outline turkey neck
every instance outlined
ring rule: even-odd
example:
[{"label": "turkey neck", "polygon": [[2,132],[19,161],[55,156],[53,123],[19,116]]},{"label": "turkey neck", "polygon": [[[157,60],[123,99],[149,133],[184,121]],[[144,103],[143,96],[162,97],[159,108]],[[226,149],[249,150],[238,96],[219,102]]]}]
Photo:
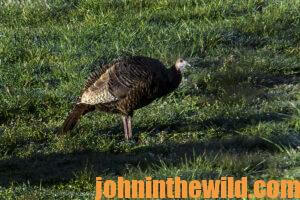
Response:
[{"label": "turkey neck", "polygon": [[182,77],[182,75],[180,71],[176,69],[175,65],[174,65],[170,68],[169,68],[168,72],[168,76],[170,87],[170,91],[175,90],[179,85],[181,81]]}]

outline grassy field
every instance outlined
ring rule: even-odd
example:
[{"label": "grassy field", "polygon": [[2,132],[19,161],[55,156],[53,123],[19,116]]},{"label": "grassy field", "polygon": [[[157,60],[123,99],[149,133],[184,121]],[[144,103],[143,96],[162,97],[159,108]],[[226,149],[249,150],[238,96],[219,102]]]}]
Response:
[{"label": "grassy field", "polygon": [[[237,178],[247,176],[249,180],[262,179],[300,179],[300,0],[225,0],[145,0],[139,1],[121,0],[117,1],[107,0],[26,0],[16,1],[2,0],[0,6],[0,199],[93,199],[95,192],[95,176],[111,179],[121,176],[131,179],[151,176],[158,179],[179,176],[183,179],[217,179],[223,176],[233,176]],[[96,68],[124,54],[134,54],[155,57],[170,66],[179,55],[192,60],[193,67],[186,72],[184,81],[175,92],[136,112],[133,121],[134,140],[125,142],[120,117],[98,112],[86,115],[69,135],[57,136],[55,132],[60,127],[80,92],[88,75]]]}]

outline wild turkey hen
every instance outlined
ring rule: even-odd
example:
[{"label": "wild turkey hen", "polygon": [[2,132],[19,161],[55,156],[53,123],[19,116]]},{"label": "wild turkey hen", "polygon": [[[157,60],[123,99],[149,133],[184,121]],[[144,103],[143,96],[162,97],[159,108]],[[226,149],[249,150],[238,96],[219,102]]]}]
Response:
[{"label": "wild turkey hen", "polygon": [[163,96],[175,90],[180,84],[182,77],[182,70],[187,66],[191,66],[188,62],[180,58],[176,62],[172,67],[167,69],[159,60],[147,57],[139,56],[132,56],[116,60],[110,64],[105,65],[97,71],[91,74],[78,101],[64,123],[62,128],[62,132],[66,132],[72,129],[81,116],[96,109],[101,111],[113,113],[120,113],[122,116],[126,141],[132,137],[131,119],[135,110],[140,108],[149,104],[154,100]]}]

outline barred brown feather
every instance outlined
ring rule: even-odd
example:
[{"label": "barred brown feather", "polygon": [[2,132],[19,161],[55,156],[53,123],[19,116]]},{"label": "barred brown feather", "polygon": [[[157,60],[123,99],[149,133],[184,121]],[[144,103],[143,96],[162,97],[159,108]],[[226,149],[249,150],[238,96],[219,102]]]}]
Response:
[{"label": "barred brown feather", "polygon": [[82,104],[75,104],[75,105],[73,109],[64,122],[63,126],[62,127],[62,132],[66,132],[73,129],[73,127],[74,127],[81,116],[91,111],[95,110],[95,106],[93,106]]}]

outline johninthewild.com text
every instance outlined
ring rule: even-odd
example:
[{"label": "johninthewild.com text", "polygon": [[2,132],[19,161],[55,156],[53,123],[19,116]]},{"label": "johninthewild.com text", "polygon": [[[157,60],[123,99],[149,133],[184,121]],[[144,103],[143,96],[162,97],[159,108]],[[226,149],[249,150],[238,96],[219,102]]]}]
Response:
[{"label": "johninthewild.com text", "polygon": [[96,195],[95,200],[99,200],[103,197],[108,198],[180,198],[266,198],[280,198],[284,199],[293,198],[300,198],[300,181],[296,180],[255,180],[251,190],[249,187],[247,177],[243,177],[239,179],[234,179],[234,177],[222,177],[218,180],[193,180],[189,181],[181,179],[180,177],[168,178],[165,180],[156,180],[146,176],[144,180],[127,180],[122,177],[118,177],[117,180],[103,180],[102,177],[96,177]]}]

